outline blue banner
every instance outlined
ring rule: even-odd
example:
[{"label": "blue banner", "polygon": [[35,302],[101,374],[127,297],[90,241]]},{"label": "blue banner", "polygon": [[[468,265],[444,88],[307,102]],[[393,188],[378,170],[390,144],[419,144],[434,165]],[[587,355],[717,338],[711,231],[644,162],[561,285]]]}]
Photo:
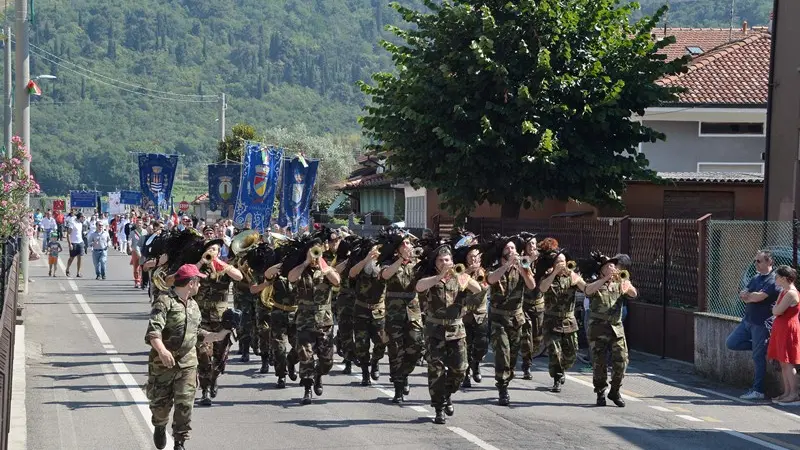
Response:
[{"label": "blue banner", "polygon": [[120,191],[120,204],[127,205],[140,205],[142,202],[142,193],[137,191]]},{"label": "blue banner", "polygon": [[143,207],[148,210],[154,210],[158,208],[160,199],[166,199],[170,198],[175,174],[178,161],[178,155],[152,154],[139,154],[140,186],[144,199],[142,203]]},{"label": "blue banner", "polygon": [[294,159],[285,161],[279,219],[278,222],[281,227],[291,226],[291,232],[296,233],[300,230],[305,229],[309,226],[309,212],[319,161],[315,160],[307,160],[296,157]]},{"label": "blue banner", "polygon": [[96,191],[70,191],[70,208],[97,208],[98,194],[100,194]]},{"label": "blue banner", "polygon": [[232,212],[230,208],[236,205],[242,170],[242,165],[235,163],[230,164],[216,164],[208,165],[209,210],[214,211],[221,210],[221,217],[229,218]]},{"label": "blue banner", "polygon": [[269,229],[277,185],[284,151],[282,148],[268,147],[258,143],[246,142],[240,185],[233,219],[235,224],[240,227],[249,227],[264,233]]}]

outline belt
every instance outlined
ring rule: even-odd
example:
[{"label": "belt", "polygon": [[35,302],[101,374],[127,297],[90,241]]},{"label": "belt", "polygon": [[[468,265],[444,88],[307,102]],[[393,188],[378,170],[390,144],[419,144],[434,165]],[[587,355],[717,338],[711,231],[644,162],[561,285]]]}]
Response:
[{"label": "belt", "polygon": [[105,249],[93,249],[93,251],[107,251],[107,248],[103,248]]},{"label": "belt", "polygon": [[363,307],[372,310],[381,308],[385,307],[385,304],[382,300],[381,302],[372,304],[356,300],[355,305]]},{"label": "belt", "polygon": [[523,299],[523,303],[527,305],[538,306],[543,306],[544,304],[544,300],[543,298],[539,298],[531,300],[527,299]]},{"label": "belt", "polygon": [[456,319],[443,319],[432,317],[426,317],[425,322],[440,325],[462,325],[464,321],[460,318]]},{"label": "belt", "polygon": [[386,298],[405,299],[412,299],[416,297],[418,295],[414,292],[415,293],[407,292],[391,292],[387,291],[386,294]]},{"label": "belt", "polygon": [[615,321],[613,322],[621,322],[620,319],[621,319],[619,315],[610,315],[591,312],[590,315],[590,319],[597,319],[609,322]]},{"label": "belt", "polygon": [[574,311],[563,312],[559,312],[545,311],[545,316],[562,318],[563,319],[571,318],[573,319],[575,318],[574,313]]},{"label": "belt", "polygon": [[496,314],[501,316],[512,317],[522,313],[522,309],[518,309],[511,311],[512,310],[507,310],[495,308],[490,308],[489,313],[492,314]]},{"label": "belt", "polygon": [[293,312],[297,311],[298,307],[299,306],[293,305],[285,305],[278,303],[273,303],[272,305],[273,307],[285,312]]}]

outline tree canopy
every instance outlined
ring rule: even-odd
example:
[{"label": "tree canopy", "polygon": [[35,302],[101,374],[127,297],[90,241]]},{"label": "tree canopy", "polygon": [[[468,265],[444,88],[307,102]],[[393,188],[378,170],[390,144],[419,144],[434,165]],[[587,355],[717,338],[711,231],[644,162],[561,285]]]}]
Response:
[{"label": "tree canopy", "polygon": [[636,4],[620,5],[614,0],[532,0],[513,2],[479,0],[449,0],[439,4],[426,0],[427,12],[413,10],[396,3],[392,5],[411,26],[406,29],[390,27],[403,43],[381,42],[395,63],[396,73],[375,73],[373,86],[362,82],[361,88],[372,100],[360,122],[375,151],[388,151],[393,173],[415,185],[437,190],[445,208],[462,217],[483,201],[503,205],[503,216],[516,217],[520,207],[550,199],[573,199],[598,205],[619,204],[628,179],[654,179],[644,155],[637,152],[639,142],[654,142],[664,136],[632,119],[632,114],[643,114],[646,107],[675,99],[676,90],[657,85],[658,78],[685,70],[686,59],[668,62],[656,51],[675,41],[672,37],[655,43],[650,34],[666,8],[634,22],[630,18]]}]

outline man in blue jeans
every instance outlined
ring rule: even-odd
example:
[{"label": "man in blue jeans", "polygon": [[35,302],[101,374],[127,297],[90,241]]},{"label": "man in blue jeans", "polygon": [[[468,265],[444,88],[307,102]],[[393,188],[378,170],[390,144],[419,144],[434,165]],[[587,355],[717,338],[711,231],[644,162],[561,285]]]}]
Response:
[{"label": "man in blue jeans", "polygon": [[95,231],[89,234],[88,239],[92,249],[93,255],[93,259],[97,280],[106,279],[106,271],[108,248],[111,243],[111,239],[102,221],[98,220],[96,223]]},{"label": "man in blue jeans", "polygon": [[766,372],[766,358],[769,330],[766,323],[772,316],[772,305],[776,302],[779,291],[775,284],[775,277],[771,252],[763,250],[758,253],[754,259],[756,274],[750,281],[744,290],[740,292],[739,297],[746,305],[745,315],[741,322],[727,338],[726,345],[728,349],[736,351],[751,351],[755,368],[755,376],[751,389],[739,398],[747,400],[764,400],[764,380]]}]

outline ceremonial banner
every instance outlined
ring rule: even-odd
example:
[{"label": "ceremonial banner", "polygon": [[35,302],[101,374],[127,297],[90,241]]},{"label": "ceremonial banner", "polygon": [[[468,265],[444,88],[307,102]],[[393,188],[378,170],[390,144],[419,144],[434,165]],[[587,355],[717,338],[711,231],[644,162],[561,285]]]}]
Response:
[{"label": "ceremonial banner", "polygon": [[61,199],[57,199],[53,201],[53,211],[65,211],[66,208],[65,201]]},{"label": "ceremonial banner", "polygon": [[237,198],[242,172],[242,165],[235,163],[231,164],[214,164],[208,165],[209,210],[214,211],[221,210],[221,217],[230,218],[231,207],[236,205]]},{"label": "ceremonial banner", "polygon": [[70,208],[97,208],[98,192],[96,191],[70,191]]},{"label": "ceremonial banner", "polygon": [[244,161],[241,170],[241,179],[233,219],[235,224],[240,227],[248,226],[263,233],[269,228],[274,201],[283,154],[283,148],[268,147],[259,143],[247,142],[245,146]]},{"label": "ceremonial banner", "polygon": [[108,201],[104,208],[104,212],[108,212],[110,214],[120,214],[125,212],[124,206],[121,202],[121,192],[108,192]]},{"label": "ceremonial banner", "polygon": [[119,200],[120,204],[125,205],[141,205],[142,201],[142,193],[137,191],[121,191],[119,194]]},{"label": "ceremonial banner", "polygon": [[282,189],[282,195],[278,223],[282,227],[290,226],[293,234],[309,226],[309,210],[319,162],[318,160],[306,160],[300,156],[285,162]]},{"label": "ceremonial banner", "polygon": [[144,197],[143,207],[148,210],[152,209],[155,210],[159,207],[159,200],[170,198],[175,174],[178,161],[178,155],[152,154],[139,154],[140,187]]}]

